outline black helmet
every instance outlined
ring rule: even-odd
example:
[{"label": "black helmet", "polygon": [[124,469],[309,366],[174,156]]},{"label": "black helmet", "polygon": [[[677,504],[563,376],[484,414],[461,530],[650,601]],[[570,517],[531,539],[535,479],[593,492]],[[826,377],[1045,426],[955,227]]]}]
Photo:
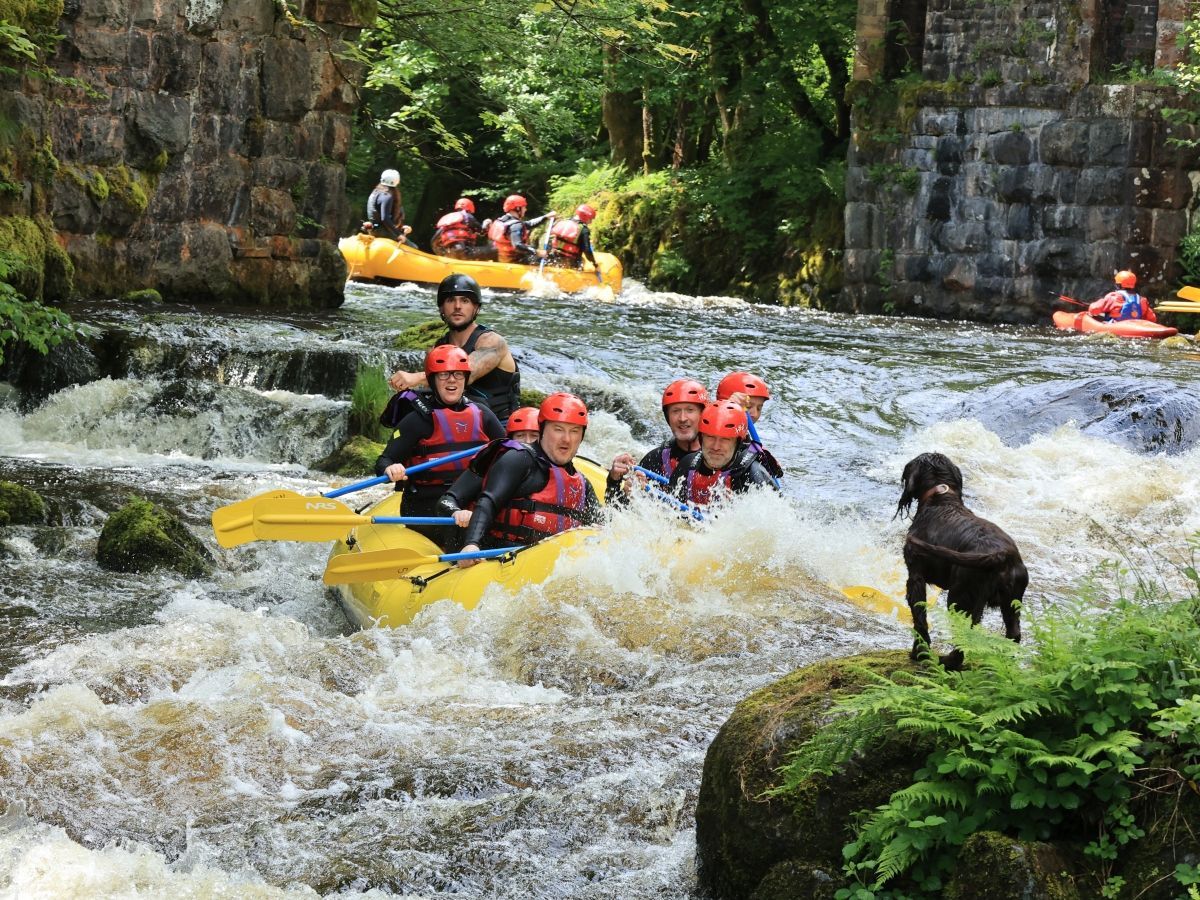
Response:
[{"label": "black helmet", "polygon": [[439,308],[445,298],[452,295],[468,295],[477,306],[481,306],[482,302],[480,288],[476,280],[469,275],[457,273],[453,273],[444,278],[439,285],[437,293],[437,300]]}]

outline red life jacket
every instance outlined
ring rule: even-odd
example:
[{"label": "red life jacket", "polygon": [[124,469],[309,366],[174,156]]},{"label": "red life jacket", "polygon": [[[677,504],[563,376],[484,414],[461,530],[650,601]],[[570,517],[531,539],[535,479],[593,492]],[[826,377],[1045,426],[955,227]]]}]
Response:
[{"label": "red life jacket", "polygon": [[583,525],[581,514],[585,507],[586,495],[586,483],[582,473],[568,474],[565,468],[551,464],[545,487],[531,495],[514,499],[496,515],[489,530],[489,538],[504,543],[528,543]]},{"label": "red life jacket", "polygon": [[551,252],[572,262],[579,261],[582,251],[579,240],[582,226],[580,222],[572,218],[558,221],[551,230],[549,248]]},{"label": "red life jacket", "polygon": [[[685,501],[693,505],[704,506],[713,502],[723,495],[727,497],[732,494],[732,482],[730,469],[726,469],[707,475],[700,474],[694,467],[686,474],[686,492]],[[723,486],[722,491],[714,491],[718,484]]]},{"label": "red life jacket", "polygon": [[[432,411],[433,433],[427,438],[421,440],[415,453],[405,464],[408,468],[437,457],[449,454],[485,443],[489,440],[483,429],[481,410],[473,403],[468,402],[462,409],[439,408]],[[415,486],[451,484],[470,463],[470,459],[461,459],[430,468],[411,477],[408,482]]]},{"label": "red life jacket", "polygon": [[512,224],[521,221],[510,214],[505,214],[492,222],[488,231],[488,238],[496,246],[499,261],[512,261],[517,259],[518,252],[511,239],[509,229]]},{"label": "red life jacket", "polygon": [[460,243],[474,244],[477,236],[477,231],[471,227],[468,221],[468,213],[460,210],[449,213],[438,220],[436,227],[442,230],[439,239],[439,243],[444,246]]}]

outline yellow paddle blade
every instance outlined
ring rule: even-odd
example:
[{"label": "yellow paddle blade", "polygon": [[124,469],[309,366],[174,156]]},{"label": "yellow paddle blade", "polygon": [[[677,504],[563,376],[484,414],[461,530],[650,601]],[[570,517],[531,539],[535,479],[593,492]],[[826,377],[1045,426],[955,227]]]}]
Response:
[{"label": "yellow paddle blade", "polygon": [[362,583],[400,578],[415,566],[438,562],[438,557],[426,555],[411,549],[397,548],[393,549],[341,554],[330,559],[323,577],[324,583],[330,585]]},{"label": "yellow paddle blade", "polygon": [[866,586],[852,586],[842,588],[843,594],[856,604],[872,612],[895,618],[906,623],[911,623],[911,616],[905,603],[898,602],[889,596],[874,588]]},{"label": "yellow paddle blade", "polygon": [[257,540],[253,525],[253,514],[255,505],[261,501],[269,499],[276,500],[293,497],[300,499],[301,495],[296,492],[282,489],[258,495],[215,509],[211,517],[212,526],[219,545],[223,547],[232,547]]},{"label": "yellow paddle blade", "polygon": [[314,497],[297,496],[260,500],[253,508],[252,530],[257,539],[323,542],[345,539],[354,527],[372,522],[370,517],[355,514],[351,508],[338,501],[318,496]]},{"label": "yellow paddle blade", "polygon": [[1186,301],[1196,302],[1200,302],[1200,287],[1184,286],[1177,291],[1177,296]]}]

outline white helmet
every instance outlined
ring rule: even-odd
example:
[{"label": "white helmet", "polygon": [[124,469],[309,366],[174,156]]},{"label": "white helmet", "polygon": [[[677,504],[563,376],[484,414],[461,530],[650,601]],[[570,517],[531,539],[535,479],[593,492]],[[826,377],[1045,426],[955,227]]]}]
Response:
[{"label": "white helmet", "polygon": [[398,186],[400,182],[400,175],[398,171],[394,169],[388,169],[383,171],[380,177],[380,183],[385,186],[392,187]]}]

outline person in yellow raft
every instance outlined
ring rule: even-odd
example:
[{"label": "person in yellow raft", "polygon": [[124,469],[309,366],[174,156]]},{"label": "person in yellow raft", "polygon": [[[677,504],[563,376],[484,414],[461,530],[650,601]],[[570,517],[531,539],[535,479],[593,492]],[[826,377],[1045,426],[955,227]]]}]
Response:
[{"label": "person in yellow raft", "polygon": [[[663,392],[661,407],[671,435],[666,441],[646,453],[637,466],[669,479],[680,460],[700,448],[698,429],[701,414],[710,400],[706,387],[695,380],[686,378],[672,381]],[[628,499],[623,486],[623,481],[634,466],[634,457],[627,451],[616,455],[608,473],[606,485],[606,498],[611,505],[620,505]]]},{"label": "person in yellow raft", "polygon": [[[568,392],[548,395],[539,408],[539,439],[535,445],[521,445],[502,454],[490,466],[463,538],[463,551],[468,552],[484,548],[531,543],[569,529],[598,523],[602,515],[602,505],[586,477],[574,467],[573,461],[583,440],[588,423],[588,410],[581,399]],[[479,560],[461,560],[459,567],[474,565]],[[447,501],[449,495],[443,495],[442,508],[449,512]]]},{"label": "person in yellow raft", "polygon": [[1136,275],[1128,269],[1115,273],[1114,279],[1117,289],[1090,304],[1088,308],[1088,314],[1103,321],[1116,321],[1134,319],[1143,319],[1150,322],[1156,322],[1156,315],[1148,301],[1135,290],[1137,282]]},{"label": "person in yellow raft", "polygon": [[588,224],[594,220],[596,213],[594,208],[587,204],[582,204],[576,208],[572,217],[558,221],[550,229],[547,263],[558,266],[580,269],[583,265],[583,259],[587,258],[599,274],[599,268],[592,248]]},{"label": "person in yellow raft", "polygon": [[767,469],[753,457],[744,452],[748,429],[745,410],[737,402],[719,401],[705,407],[699,423],[700,450],[685,457],[674,470],[667,492],[693,507],[701,507],[725,500],[736,494],[745,492],[758,485],[779,489]]},{"label": "person in yellow raft", "polygon": [[[717,402],[732,401],[743,407],[753,423],[757,424],[762,414],[765,404],[770,398],[770,392],[765,380],[758,376],[747,372],[732,372],[720,380],[717,389]],[[773,455],[752,435],[742,451],[749,461],[757,461],[776,479],[783,477],[784,471]]]}]

